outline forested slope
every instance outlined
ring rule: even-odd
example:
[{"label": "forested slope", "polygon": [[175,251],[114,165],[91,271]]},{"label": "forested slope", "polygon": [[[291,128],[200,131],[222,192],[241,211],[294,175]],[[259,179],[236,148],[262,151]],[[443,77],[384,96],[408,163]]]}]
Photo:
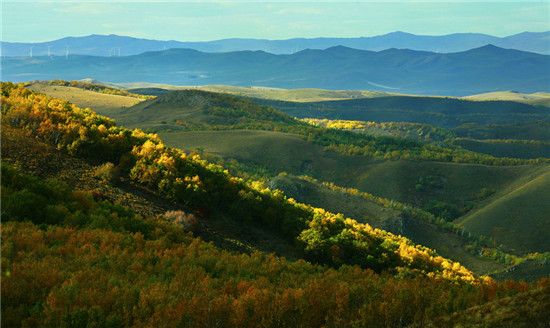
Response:
[{"label": "forested slope", "polygon": [[[19,131],[19,138],[30,138],[56,146],[60,152],[90,162],[98,168],[101,178],[114,183],[142,185],[187,209],[180,216],[137,214],[130,208],[110,202],[111,196],[87,190],[78,190],[56,178],[37,178],[2,162],[2,326],[99,326],[120,327],[193,325],[199,327],[218,325],[226,327],[327,326],[344,327],[371,326],[375,327],[422,326],[428,321],[444,320],[451,314],[465,319],[472,314],[461,311],[488,303],[493,308],[508,296],[523,295],[544,305],[548,301],[537,296],[547,288],[548,280],[541,280],[538,285],[512,282],[504,283],[474,276],[459,264],[434,255],[431,250],[413,245],[410,241],[325,211],[292,202],[279,193],[257,189],[251,184],[228,175],[222,168],[163,145],[156,136],[117,127],[112,121],[66,102],[35,93],[10,84],[2,84],[3,123]],[[256,225],[297,242],[298,250],[308,261],[327,264],[323,266],[302,261],[292,261],[259,252],[247,255],[221,250],[184,232],[192,229],[191,218],[206,222],[219,214],[245,225]],[[535,308],[510,316],[510,322],[546,324],[545,314]],[[36,167],[25,167],[33,173],[42,171],[37,153]],[[2,144],[13,153],[18,147]],[[35,211],[38,203],[46,211]],[[71,184],[75,177],[65,177]]]}]

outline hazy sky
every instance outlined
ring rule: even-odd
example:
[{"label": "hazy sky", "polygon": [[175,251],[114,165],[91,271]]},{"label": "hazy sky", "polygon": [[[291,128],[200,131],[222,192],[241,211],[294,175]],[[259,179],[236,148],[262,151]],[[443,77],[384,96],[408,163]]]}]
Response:
[{"label": "hazy sky", "polygon": [[205,41],[229,38],[287,39],[297,37],[355,37],[380,35],[399,30],[415,34],[438,35],[467,32],[476,32],[500,36],[506,36],[526,31],[537,32],[550,30],[550,0],[513,2],[505,1],[480,2],[476,1],[301,1],[170,1],[123,1],[119,2],[101,1],[10,1],[0,0],[2,4],[2,41],[32,42],[47,41],[69,36],[83,36],[93,34],[114,34],[162,40],[195,41]]}]

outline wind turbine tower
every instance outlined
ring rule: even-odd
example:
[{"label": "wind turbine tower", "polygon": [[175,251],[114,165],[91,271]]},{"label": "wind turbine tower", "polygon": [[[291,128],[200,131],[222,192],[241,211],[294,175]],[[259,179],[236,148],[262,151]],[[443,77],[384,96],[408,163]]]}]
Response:
[{"label": "wind turbine tower", "polygon": [[48,57],[51,57],[51,50],[50,52],[51,46],[48,46]]},{"label": "wind turbine tower", "polygon": [[33,56],[33,54],[32,50],[34,46],[31,46],[30,49],[30,58],[34,57]]}]

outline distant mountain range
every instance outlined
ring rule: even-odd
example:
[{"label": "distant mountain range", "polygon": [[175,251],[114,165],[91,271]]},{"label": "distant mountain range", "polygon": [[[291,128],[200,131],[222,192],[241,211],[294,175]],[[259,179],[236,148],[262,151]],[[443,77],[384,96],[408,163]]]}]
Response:
[{"label": "distant mountain range", "polygon": [[236,38],[205,42],[186,42],[153,40],[114,35],[93,35],[82,37],[68,37],[53,41],[37,43],[2,42],[2,56],[13,57],[30,56],[32,51],[33,56],[41,56],[46,55],[63,56],[67,54],[75,54],[99,56],[121,56],[134,55],[150,51],[156,51],[174,48],[184,48],[197,50],[205,52],[227,52],[248,50],[255,51],[263,51],[275,54],[290,54],[307,49],[325,49],[336,46],[343,46],[362,50],[379,51],[393,48],[448,53],[464,51],[490,44],[507,49],[513,49],[544,54],[550,54],[550,31],[534,33],[526,32],[501,38],[489,35],[477,33],[463,33],[438,36],[417,35],[401,32],[395,32],[379,36],[354,38],[299,38],[284,40],[245,39]]},{"label": "distant mountain range", "polygon": [[171,49],[163,51],[149,52],[134,56],[106,57],[77,55],[61,56],[42,56],[10,58],[2,57],[2,81],[48,80],[53,79],[78,80],[88,78],[112,82],[139,82],[166,83],[178,85],[209,85],[218,84],[240,86],[261,86],[281,88],[317,88],[337,90],[372,90],[411,94],[424,94],[454,96],[464,96],[503,90],[513,90],[524,93],[550,91],[550,56],[514,50],[509,50],[490,45],[462,52],[444,54],[431,52],[391,49],[377,52],[353,49],[341,46],[333,47],[323,50],[304,50],[291,55],[276,55],[260,51],[242,51],[219,53],[207,53],[189,49]]}]

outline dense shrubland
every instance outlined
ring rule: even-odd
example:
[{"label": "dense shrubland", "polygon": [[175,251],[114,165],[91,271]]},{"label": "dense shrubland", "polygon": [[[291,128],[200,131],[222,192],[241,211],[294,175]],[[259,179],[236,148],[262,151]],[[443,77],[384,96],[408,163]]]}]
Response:
[{"label": "dense shrubland", "polygon": [[[74,191],[57,180],[42,180],[23,174],[9,165],[2,164],[2,326],[81,327],[89,326],[108,327],[176,326],[270,327],[283,326],[321,327],[376,327],[421,326],[432,320],[454,314],[453,321],[466,320],[460,316],[461,311],[468,310],[468,319],[476,306],[546,289],[550,288],[547,278],[531,285],[511,281],[503,283],[487,280],[477,283],[421,276],[378,274],[372,270],[343,265],[336,269],[312,264],[300,260],[295,262],[258,252],[248,255],[241,255],[218,249],[187,234],[183,228],[166,220],[184,213],[170,213],[158,218],[142,218],[123,207],[104,200],[95,200],[91,192]],[[535,308],[533,312],[522,312],[520,316],[508,315],[509,320],[520,323],[528,318],[534,322],[544,319],[544,314]],[[41,215],[29,212],[24,200],[42,204],[47,210]],[[413,262],[415,250],[410,248]],[[445,263],[459,267],[458,263]]]},{"label": "dense shrubland", "polygon": [[166,147],[156,135],[146,134],[138,130],[131,131],[117,127],[114,121],[85,109],[81,109],[67,102],[34,93],[22,87],[3,84],[3,119],[10,124],[20,127],[33,136],[53,143],[70,154],[114,164],[122,176],[146,186],[173,201],[192,211],[202,208],[225,213],[235,220],[248,224],[254,224],[278,233],[289,240],[294,241],[305,258],[314,262],[336,266],[344,264],[355,264],[380,272],[384,271],[425,275],[429,273],[450,279],[475,280],[471,272],[438,256],[431,250],[414,245],[408,240],[324,211],[290,201],[280,192],[266,189],[259,183],[249,182],[230,176],[223,167],[207,162],[196,155],[191,157],[179,150]]}]

